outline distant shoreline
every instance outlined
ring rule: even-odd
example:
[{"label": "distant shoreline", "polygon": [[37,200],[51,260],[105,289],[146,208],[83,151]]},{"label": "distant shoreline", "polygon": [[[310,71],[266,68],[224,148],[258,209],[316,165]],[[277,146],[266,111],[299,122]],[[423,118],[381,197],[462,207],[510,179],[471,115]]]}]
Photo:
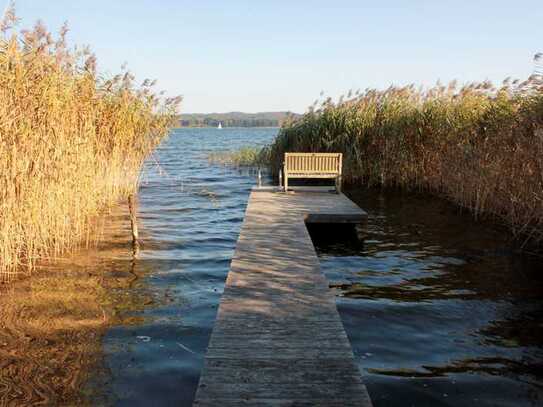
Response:
[{"label": "distant shoreline", "polygon": [[[278,125],[279,126],[224,126],[223,125],[222,130],[227,129],[245,129],[256,128],[267,129],[265,128],[272,129],[277,129],[282,127]],[[214,129],[221,130],[214,126],[176,126],[172,128],[175,129]]]},{"label": "distant shoreline", "polygon": [[277,112],[270,112],[248,113],[239,112],[217,113],[201,114],[203,113],[183,114],[178,115],[176,128],[212,128],[220,125],[224,128],[229,127],[235,127],[240,128],[247,127],[280,127],[289,120],[298,118],[302,115],[286,111],[281,111]]}]

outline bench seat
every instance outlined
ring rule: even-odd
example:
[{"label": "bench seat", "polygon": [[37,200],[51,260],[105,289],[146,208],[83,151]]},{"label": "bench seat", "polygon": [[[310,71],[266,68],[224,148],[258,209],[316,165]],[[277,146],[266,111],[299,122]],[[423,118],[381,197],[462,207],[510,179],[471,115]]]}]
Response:
[{"label": "bench seat", "polygon": [[299,173],[295,173],[289,172],[288,175],[289,178],[335,178],[339,175],[336,173],[316,173],[309,172]]}]

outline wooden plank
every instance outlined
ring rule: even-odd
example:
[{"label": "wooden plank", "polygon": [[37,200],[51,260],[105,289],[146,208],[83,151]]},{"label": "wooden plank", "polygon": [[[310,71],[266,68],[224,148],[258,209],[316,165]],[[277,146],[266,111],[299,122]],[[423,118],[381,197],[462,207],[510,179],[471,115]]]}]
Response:
[{"label": "wooden plank", "polygon": [[[342,194],[332,194],[322,190],[298,192],[290,194],[278,193],[273,187],[252,190],[244,221],[207,351],[194,403],[197,406],[371,406],[371,402],[355,362],[351,347],[335,305],[335,299],[321,270],[305,222],[330,220],[356,223],[365,219],[366,214]],[[306,160],[298,165],[313,165]]]},{"label": "wooden plank", "polygon": [[253,394],[258,394],[260,399],[288,399],[299,400],[310,399],[331,400],[337,401],[343,399],[352,400],[355,398],[365,399],[362,395],[356,397],[363,385],[360,381],[352,378],[340,382],[326,381],[322,381],[315,383],[259,383],[251,382],[247,383],[239,382],[238,383],[210,382],[205,378],[200,381],[200,387],[207,389],[201,396],[202,400],[217,398],[232,399],[254,399]]},{"label": "wooden plank", "polygon": [[273,407],[290,407],[294,406],[299,407],[313,407],[317,406],[338,407],[357,407],[369,403],[369,397],[367,402],[356,399],[351,400],[347,400],[344,398],[338,401],[331,400],[313,399],[270,399],[249,400],[243,399],[232,399],[214,398],[216,399],[201,400],[194,404],[200,407],[212,407],[216,406],[227,407],[260,407],[264,406]]}]

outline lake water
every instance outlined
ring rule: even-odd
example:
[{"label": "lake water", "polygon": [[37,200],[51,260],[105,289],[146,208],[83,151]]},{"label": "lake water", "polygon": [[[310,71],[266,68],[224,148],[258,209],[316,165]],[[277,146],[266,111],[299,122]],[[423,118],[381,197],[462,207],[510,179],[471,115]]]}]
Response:
[{"label": "lake water", "polygon": [[[311,231],[325,272],[337,297],[339,310],[370,394],[376,406],[540,406],[543,399],[543,321],[541,259],[522,258],[509,253],[506,235],[494,226],[475,223],[466,215],[441,200],[413,194],[364,190],[347,192],[369,215],[368,225],[358,230],[359,238],[340,229],[336,235],[318,228]],[[255,173],[208,163],[209,152],[228,150],[248,145],[263,145],[272,141],[277,129],[226,129],[177,129],[159,148],[146,167],[140,192],[139,216],[143,245],[141,257],[131,266],[136,282],[120,289],[116,296],[147,299],[119,309],[119,323],[108,330],[103,340],[103,372],[90,380],[93,402],[121,406],[190,405],[194,396],[205,351],[242,221],[250,189],[255,183]]]}]

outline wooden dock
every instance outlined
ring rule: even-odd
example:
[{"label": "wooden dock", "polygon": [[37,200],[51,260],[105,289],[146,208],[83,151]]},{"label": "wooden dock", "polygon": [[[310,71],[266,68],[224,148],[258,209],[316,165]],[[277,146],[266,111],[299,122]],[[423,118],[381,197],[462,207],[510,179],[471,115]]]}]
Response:
[{"label": "wooden dock", "polygon": [[194,403],[195,406],[371,406],[371,402],[361,377],[326,278],[320,270],[319,261],[304,222],[359,223],[365,221],[366,213],[343,195],[328,192],[300,191],[288,194],[276,192],[274,188],[259,188],[252,191],[210,340]]}]

